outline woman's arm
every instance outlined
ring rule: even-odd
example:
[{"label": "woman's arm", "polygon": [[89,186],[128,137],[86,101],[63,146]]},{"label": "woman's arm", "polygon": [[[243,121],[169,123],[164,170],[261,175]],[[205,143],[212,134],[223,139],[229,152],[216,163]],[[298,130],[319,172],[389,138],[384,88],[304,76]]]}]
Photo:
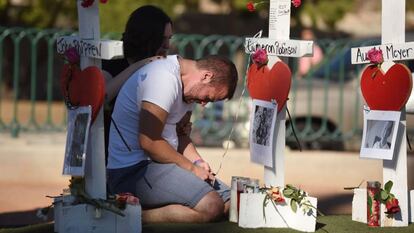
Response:
[{"label": "woman's arm", "polygon": [[106,81],[105,87],[106,97],[106,101],[109,102],[117,95],[122,86],[129,77],[136,71],[145,65],[149,63],[154,60],[159,59],[164,57],[161,56],[152,56],[154,57],[147,58],[134,63],[120,73],[116,76],[112,78],[107,78],[109,77],[106,71],[104,74]]}]

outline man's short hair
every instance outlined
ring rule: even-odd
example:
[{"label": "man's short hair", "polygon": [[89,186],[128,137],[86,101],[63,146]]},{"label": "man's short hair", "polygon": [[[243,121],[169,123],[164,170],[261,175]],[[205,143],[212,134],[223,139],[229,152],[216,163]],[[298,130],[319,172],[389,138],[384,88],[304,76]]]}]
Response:
[{"label": "man's short hair", "polygon": [[218,85],[226,85],[228,89],[227,99],[231,99],[233,96],[237,85],[238,77],[238,73],[236,68],[234,64],[231,60],[226,57],[218,55],[209,55],[196,61],[197,68],[202,69],[208,70],[213,72],[214,76],[210,84],[217,86]]}]

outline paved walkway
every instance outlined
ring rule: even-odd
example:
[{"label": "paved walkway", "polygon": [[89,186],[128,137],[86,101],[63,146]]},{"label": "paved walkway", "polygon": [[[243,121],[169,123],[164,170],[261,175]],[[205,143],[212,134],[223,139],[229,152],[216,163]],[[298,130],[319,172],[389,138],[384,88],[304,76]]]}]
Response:
[{"label": "paved walkway", "polygon": [[[0,215],[5,213],[31,210],[51,204],[52,200],[45,195],[55,196],[60,194],[63,188],[67,187],[69,177],[62,176],[62,167],[65,142],[66,138],[65,134],[35,135],[22,135],[16,140],[7,135],[0,135]],[[318,206],[327,213],[351,213],[352,191],[346,191],[342,187],[356,186],[363,180],[382,180],[382,161],[370,160],[360,160],[357,152],[333,152],[309,151],[303,152],[286,150],[285,173],[286,183],[290,183],[307,191],[313,196],[318,197]],[[213,170],[217,171],[221,160],[223,165],[217,177],[230,184],[231,176],[244,176],[262,179],[263,175],[263,168],[250,162],[248,149],[230,149],[222,161],[224,149],[218,148],[200,148],[199,151],[210,164]],[[409,156],[409,174],[414,174],[414,161],[413,156]],[[409,175],[409,186],[414,188],[414,175]]]}]

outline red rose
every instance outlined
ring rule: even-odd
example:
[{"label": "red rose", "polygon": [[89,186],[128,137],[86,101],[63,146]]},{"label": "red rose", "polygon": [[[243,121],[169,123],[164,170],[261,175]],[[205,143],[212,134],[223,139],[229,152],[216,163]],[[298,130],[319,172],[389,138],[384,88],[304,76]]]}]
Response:
[{"label": "red rose", "polygon": [[298,7],[301,5],[301,0],[293,0],[291,1],[293,5],[293,6],[297,8]]},{"label": "red rose", "polygon": [[108,2],[108,0],[100,0],[100,2],[104,4]]},{"label": "red rose", "polygon": [[281,204],[285,203],[285,200],[280,191],[278,187],[272,187],[269,191],[268,189],[268,193],[274,202]]},{"label": "red rose", "polygon": [[253,12],[255,11],[255,4],[251,1],[249,1],[246,5],[248,11]]},{"label": "red rose", "polygon": [[252,55],[252,59],[254,63],[255,63],[260,67],[266,65],[268,62],[268,58],[266,50],[261,48],[258,48]]},{"label": "red rose", "polygon": [[127,204],[134,205],[138,205],[140,200],[131,193],[127,192],[125,193],[116,194],[116,200],[119,204],[123,205]]},{"label": "red rose", "polygon": [[78,64],[80,60],[80,57],[76,49],[77,48],[71,47],[67,49],[64,54],[67,61],[71,64]]},{"label": "red rose", "polygon": [[389,214],[395,214],[401,211],[399,206],[399,202],[398,199],[394,198],[389,198],[391,199],[388,199],[386,203],[386,207],[387,211],[384,213]]},{"label": "red rose", "polygon": [[92,5],[93,5],[94,0],[84,0],[81,2],[81,6],[86,8],[91,6]]},{"label": "red rose", "polygon": [[383,53],[381,49],[378,49],[378,51],[375,47],[371,49],[370,49],[367,54],[367,57],[370,62],[374,64],[379,64],[383,63],[384,59],[383,58]]}]

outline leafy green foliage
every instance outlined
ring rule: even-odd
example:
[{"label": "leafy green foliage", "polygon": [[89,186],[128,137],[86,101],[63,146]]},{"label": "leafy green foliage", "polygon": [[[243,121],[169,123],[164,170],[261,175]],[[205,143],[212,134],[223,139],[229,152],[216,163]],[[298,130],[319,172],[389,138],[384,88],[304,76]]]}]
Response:
[{"label": "leafy green foliage", "polygon": [[180,6],[184,6],[186,0],[167,0],[169,1],[161,0],[139,0],[141,1],[133,0],[110,0],[105,4],[100,4],[99,8],[100,10],[100,18],[101,22],[100,26],[103,33],[108,32],[114,32],[121,33],[124,31],[126,23],[130,14],[136,9],[141,6],[150,4],[159,7],[165,11],[173,20],[176,16],[175,9]]},{"label": "leafy green foliage", "polygon": [[392,181],[388,181],[384,186],[384,189],[381,189],[378,196],[375,196],[375,199],[380,201],[381,203],[386,204],[386,202],[390,199],[395,198],[394,194],[391,193],[391,188],[392,190],[393,183]]},{"label": "leafy green foliage", "polygon": [[300,16],[306,15],[310,16],[312,27],[316,27],[319,20],[320,20],[326,25],[329,30],[334,30],[337,22],[343,18],[345,14],[353,9],[354,3],[356,1],[342,0],[334,0],[336,1],[328,0],[303,0],[302,2],[303,6],[303,10],[300,12]]},{"label": "leafy green foliage", "polygon": [[384,186],[385,191],[389,193],[390,193],[391,189],[392,189],[393,183],[392,181],[388,181]]},{"label": "leafy green foliage", "polygon": [[[25,26],[41,28],[65,28],[77,30],[78,24],[75,0],[34,0],[14,1],[0,0],[0,22],[2,22],[2,26]],[[173,20],[183,13],[194,12],[198,12],[200,4],[198,0],[110,0],[105,4],[100,4],[100,9],[101,29],[102,33],[114,32],[117,36],[113,39],[119,39],[120,35],[124,30],[125,24],[131,12],[140,6],[148,4],[159,6],[171,16]],[[324,26],[330,31],[335,30],[337,22],[343,18],[347,12],[354,10],[358,6],[362,4],[363,0],[356,1],[342,0],[303,0],[301,6],[297,8],[292,8],[292,26],[300,27],[306,24],[311,27],[318,28]],[[266,17],[268,8],[264,3],[258,10],[261,14],[247,13],[246,4],[249,0],[211,0],[215,4],[229,6],[229,13],[243,17]],[[414,11],[414,0],[406,0],[406,7],[408,11]],[[381,10],[381,3],[379,1],[375,10]]]},{"label": "leafy green foliage", "polygon": [[[16,3],[4,0],[0,0],[0,18],[3,26],[13,25],[28,26],[40,28],[50,28],[54,27],[63,28],[77,29],[77,12],[75,0],[29,0]],[[200,3],[196,0],[139,0],[110,0],[105,4],[100,4],[101,31],[104,33],[110,32],[121,33],[124,31],[125,24],[131,12],[141,5],[151,4],[161,7],[173,20],[182,13],[198,11]],[[317,20],[322,20],[331,29],[335,29],[335,23],[343,17],[347,11],[351,10],[355,1],[341,0],[332,1],[330,0],[304,0],[299,8],[292,8],[293,22],[296,22],[299,27],[302,23],[302,16],[309,15],[312,21],[312,26],[316,26]],[[247,0],[213,0],[212,2],[221,6],[228,5],[231,12],[246,12],[246,6]],[[264,4],[261,10],[268,11]]]}]

